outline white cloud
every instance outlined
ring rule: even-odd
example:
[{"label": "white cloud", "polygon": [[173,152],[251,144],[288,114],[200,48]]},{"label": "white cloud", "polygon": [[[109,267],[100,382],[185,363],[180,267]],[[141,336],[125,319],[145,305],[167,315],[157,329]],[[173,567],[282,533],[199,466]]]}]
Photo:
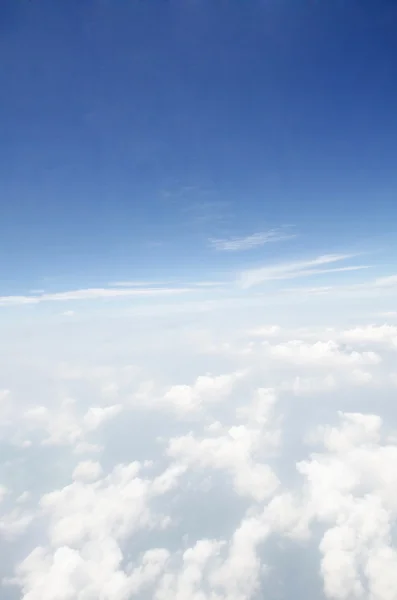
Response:
[{"label": "white cloud", "polygon": [[255,337],[272,337],[277,335],[281,332],[281,328],[279,326],[275,325],[270,325],[272,326],[264,326],[248,331],[248,335]]},{"label": "white cloud", "polygon": [[[110,287],[144,288],[148,288],[163,289],[158,286],[169,286],[173,283],[169,281],[119,281],[110,283]],[[194,282],[189,282],[189,286],[196,287],[209,287],[207,288],[222,286],[226,283],[223,281],[192,281]]]},{"label": "white cloud", "polygon": [[389,344],[393,347],[397,348],[397,327],[392,325],[384,324],[379,326],[371,324],[363,327],[357,327],[343,331],[341,335],[341,338],[349,342],[362,343],[385,343]]},{"label": "white cloud", "polygon": [[324,444],[324,450],[297,464],[298,472],[307,480],[300,497],[289,501],[289,518],[280,523],[278,514],[271,505],[270,516],[280,526],[293,531],[298,525],[304,532],[309,523],[317,521],[325,528],[319,547],[321,554],[321,572],[324,579],[324,589],[327,597],[345,599],[355,597],[372,598],[376,600],[387,600],[394,597],[395,550],[392,544],[392,523],[397,514],[397,477],[393,465],[397,456],[397,446],[382,443],[382,421],[378,416],[355,413],[340,413],[341,426],[325,426],[318,430],[316,440]]},{"label": "white cloud", "polygon": [[252,598],[254,593],[258,591],[261,570],[264,566],[261,561],[258,551],[258,547],[270,533],[270,529],[266,522],[262,522],[261,518],[255,517],[247,517],[242,522],[233,535],[230,546],[227,558],[211,576],[211,581],[215,587],[220,587],[224,594],[221,598],[225,600],[244,600]]},{"label": "white cloud", "polygon": [[96,477],[100,475],[100,466],[94,463],[80,463],[77,472],[77,480],[64,488],[44,495],[41,500],[43,515],[49,519],[49,548],[37,547],[18,567],[15,582],[22,587],[24,600],[46,599],[50,600],[98,597],[104,596],[112,600],[123,600],[139,593],[160,575],[168,558],[168,552],[163,549],[152,549],[144,553],[137,565],[122,568],[123,556],[121,542],[135,532],[147,528],[163,528],[168,524],[164,516],[155,514],[150,507],[151,500],[168,492],[176,485],[178,478],[183,471],[175,468],[165,472],[151,480],[141,476],[142,465],[135,462],[127,465],[119,465],[108,475],[96,481],[87,481],[86,475],[95,472]]},{"label": "white cloud", "polygon": [[[52,545],[59,546],[81,544],[87,541],[110,537],[120,539],[136,530],[150,526],[162,526],[163,518],[155,517],[151,512],[148,504],[151,497],[168,491],[167,486],[158,486],[158,479],[151,480],[140,477],[141,465],[137,462],[117,466],[108,476],[93,482],[80,481],[80,478],[64,488],[60,490],[46,494],[40,502],[44,513],[49,515],[51,524],[49,532]],[[176,472],[168,484],[169,489],[176,483],[176,477],[181,472]]]},{"label": "white cloud", "polygon": [[221,286],[224,286],[226,282],[224,281],[202,281],[198,282],[194,282],[194,284],[193,285],[198,287],[209,288]]},{"label": "white cloud", "polygon": [[183,554],[181,558],[182,566],[177,572],[167,572],[160,581],[154,596],[154,600],[192,600],[200,597],[205,600],[201,590],[204,577],[204,572],[210,560],[219,555],[219,552],[222,545],[220,541],[202,539],[198,541],[192,548],[188,548]]},{"label": "white cloud", "polygon": [[292,340],[288,342],[273,345],[267,342],[262,343],[266,355],[275,359],[303,367],[351,367],[363,365],[375,365],[381,362],[381,357],[376,353],[371,351],[361,352],[345,349],[332,340],[326,342],[320,341],[313,343],[308,343],[302,340]]},{"label": "white cloud", "polygon": [[[49,446],[55,445],[70,445],[78,450],[81,444],[85,445],[86,439],[86,435],[95,430],[108,420],[113,418],[119,414],[122,409],[122,405],[113,405],[105,407],[98,406],[90,407],[84,414],[79,414],[78,406],[76,400],[72,398],[65,398],[60,405],[54,408],[43,406],[38,406],[28,409],[23,416],[23,421],[26,425],[27,431],[43,431],[47,436],[43,438],[42,443]],[[88,449],[90,446],[83,446]]]},{"label": "white cloud", "polygon": [[101,476],[102,472],[102,468],[99,462],[90,460],[86,460],[79,463],[74,470],[72,476],[74,480],[86,481],[88,482],[97,480]]},{"label": "white cloud", "polygon": [[171,406],[176,412],[183,415],[200,410],[202,406],[208,403],[216,403],[221,402],[230,394],[238,380],[246,376],[242,370],[234,373],[215,376],[207,375],[199,376],[193,385],[176,385],[171,387],[164,395],[160,401],[159,405]]},{"label": "white cloud", "polygon": [[154,595],[154,600],[250,600],[259,589],[261,575],[265,568],[258,551],[260,546],[270,533],[270,529],[262,515],[244,517],[229,541],[212,539],[201,539],[183,553],[177,566],[172,569],[168,569],[160,581]]},{"label": "white cloud", "polygon": [[34,518],[34,513],[23,510],[18,507],[11,510],[0,515],[0,540],[3,538],[8,541],[12,541],[25,533],[31,524]]},{"label": "white cloud", "polygon": [[[300,304],[279,295],[274,307],[263,293],[255,305],[219,304],[213,312],[164,312],[156,316],[125,314],[79,314],[79,322],[41,318],[8,325],[0,340],[0,431],[1,457],[0,550],[5,559],[0,575],[12,580],[22,600],[85,600],[104,597],[110,600],[254,600],[258,597],[322,596],[315,579],[317,574],[328,598],[375,600],[395,600],[397,492],[397,414],[395,410],[395,327],[386,322],[368,324],[367,318],[383,312],[379,306],[338,305],[319,295]],[[315,270],[295,261],[295,270]],[[323,264],[344,258],[322,257]]]},{"label": "white cloud", "polygon": [[356,255],[346,254],[328,254],[309,260],[284,263],[252,269],[244,271],[240,274],[239,281],[241,287],[248,288],[262,283],[268,281],[289,279],[314,275],[368,268],[367,265],[363,265],[340,267],[328,269],[316,268],[325,265],[347,260],[354,257]]},{"label": "white cloud", "polygon": [[33,295],[21,296],[4,296],[0,297],[0,306],[8,306],[30,304],[36,304],[44,302],[63,302],[122,298],[168,296],[183,294],[191,292],[193,288],[182,287],[168,288],[163,287],[142,289],[138,288],[125,289],[116,287],[117,288],[91,288],[74,290],[63,292],[45,293]]},{"label": "white cloud", "polygon": [[168,557],[167,551],[163,549],[152,549],[143,554],[141,560],[134,565],[127,574],[122,568],[123,555],[118,545],[112,540],[107,538],[87,546],[84,553],[80,553],[75,549],[66,546],[58,548],[53,553],[41,547],[36,548],[19,566],[17,570],[17,577],[12,581],[22,588],[23,600],[71,600],[89,598],[106,598],[110,600],[126,600],[143,592],[154,583],[163,570]]},{"label": "white cloud", "polygon": [[243,237],[234,237],[227,239],[211,239],[210,243],[216,250],[227,251],[241,251],[248,250],[262,246],[268,243],[284,241],[294,238],[296,235],[289,233],[287,229],[283,228],[276,228],[263,232],[259,232]]},{"label": "white cloud", "polygon": [[148,288],[160,286],[166,286],[170,285],[170,281],[117,281],[109,283],[109,286],[112,287],[142,288]]},{"label": "white cloud", "polygon": [[276,476],[268,465],[256,461],[252,456],[259,441],[257,432],[248,429],[243,426],[231,428],[221,436],[197,439],[192,434],[170,440],[168,455],[178,460],[181,464],[193,467],[221,469],[231,473],[235,489],[237,493],[260,501],[272,494],[278,485],[278,481]]},{"label": "white cloud", "polygon": [[228,428],[219,426],[209,428],[210,437],[198,438],[191,433],[183,436],[170,439],[167,454],[183,465],[192,467],[209,468],[224,470],[231,474],[236,492],[244,496],[248,496],[259,501],[272,494],[278,486],[278,480],[275,474],[268,464],[259,457],[266,451],[271,452],[279,441],[279,429],[274,430],[274,425],[270,418],[275,398],[272,390],[258,389],[251,404],[238,409],[237,416],[242,417],[247,421],[247,425],[236,425]]}]

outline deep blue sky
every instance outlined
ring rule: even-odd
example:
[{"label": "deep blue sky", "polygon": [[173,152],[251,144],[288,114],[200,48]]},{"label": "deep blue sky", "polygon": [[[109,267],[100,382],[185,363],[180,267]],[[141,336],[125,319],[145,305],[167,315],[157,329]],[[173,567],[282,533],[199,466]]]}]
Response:
[{"label": "deep blue sky", "polygon": [[[0,271],[2,292],[54,281],[95,283],[120,278],[153,278],[229,266],[237,255],[209,249],[208,238],[246,235],[287,224],[294,225],[300,237],[276,252],[288,254],[331,251],[356,244],[391,242],[397,219],[397,2],[390,0],[4,0],[0,1]],[[245,262],[267,258],[276,247],[272,244],[244,255]]]}]

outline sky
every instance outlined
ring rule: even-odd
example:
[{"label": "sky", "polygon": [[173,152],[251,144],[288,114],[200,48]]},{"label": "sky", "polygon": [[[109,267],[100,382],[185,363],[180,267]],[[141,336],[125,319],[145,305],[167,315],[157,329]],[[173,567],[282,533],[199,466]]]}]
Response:
[{"label": "sky", "polygon": [[396,235],[397,80],[395,73],[397,6],[393,0],[1,0],[0,5],[0,564],[0,596],[6,600],[296,600],[397,600],[397,410],[397,246]]},{"label": "sky", "polygon": [[[234,269],[279,255],[294,256],[356,248],[386,253],[392,266],[395,255],[394,226],[395,206],[396,106],[397,84],[394,72],[396,9],[394,1],[349,0],[319,1],[264,0],[217,2],[190,0],[90,0],[65,2],[4,0],[0,7],[1,87],[0,194],[2,201],[0,248],[2,273],[1,294],[10,295],[34,289],[106,285],[115,277],[126,280],[191,279],[192,271],[233,276]],[[298,237],[285,244],[265,246],[259,242],[245,258],[216,251],[210,240],[248,237],[289,226]]]}]

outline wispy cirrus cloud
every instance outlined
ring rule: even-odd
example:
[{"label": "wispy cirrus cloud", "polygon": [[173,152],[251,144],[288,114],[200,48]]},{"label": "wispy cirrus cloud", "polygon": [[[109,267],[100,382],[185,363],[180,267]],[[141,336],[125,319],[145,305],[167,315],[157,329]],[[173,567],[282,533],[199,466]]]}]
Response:
[{"label": "wispy cirrus cloud", "polygon": [[[283,291],[311,295],[326,294],[330,293],[337,294],[346,294],[350,295],[355,294],[363,296],[386,293],[395,291],[397,287],[397,275],[390,275],[365,281],[358,283],[343,284],[328,286],[304,287],[295,287]],[[337,271],[349,271],[370,268],[366,265],[361,266],[347,267],[336,269],[328,269],[321,272],[330,273]],[[374,314],[379,317],[384,317],[388,318],[397,316],[397,311],[382,311]],[[311,274],[307,270],[305,273]]]},{"label": "wispy cirrus cloud", "polygon": [[160,286],[169,286],[171,282],[167,281],[141,281],[128,280],[124,281],[117,281],[109,283],[109,286],[113,287],[132,288],[154,288]]},{"label": "wispy cirrus cloud", "polygon": [[[159,286],[171,286],[176,282],[166,281],[117,281],[109,284],[110,286],[120,288],[138,288],[161,289],[165,289]],[[188,282],[188,286],[196,288],[209,288],[223,286],[228,282],[222,281],[213,281],[209,280],[207,281],[198,281]]]},{"label": "wispy cirrus cloud", "polygon": [[50,293],[45,293],[37,295],[0,296],[0,306],[11,306],[18,305],[37,304],[43,302],[60,302],[122,298],[137,297],[164,296],[183,294],[192,291],[194,288],[180,287],[172,288],[146,288],[140,289],[134,288],[130,289],[120,288],[92,288],[80,289],[62,292]]},{"label": "wispy cirrus cloud", "polygon": [[297,234],[292,234],[285,228],[276,228],[263,232],[259,232],[243,237],[221,238],[223,239],[214,238],[209,240],[212,247],[219,251],[242,251],[251,249],[262,246],[268,243],[283,241],[290,239],[295,238]]},{"label": "wispy cirrus cloud", "polygon": [[341,267],[325,268],[321,268],[323,266],[347,260],[355,256],[351,254],[331,254],[320,256],[310,260],[282,263],[243,271],[239,277],[239,283],[242,288],[248,288],[266,282],[266,281],[291,279],[315,275],[347,271],[354,271],[369,268],[369,265],[354,265]]}]

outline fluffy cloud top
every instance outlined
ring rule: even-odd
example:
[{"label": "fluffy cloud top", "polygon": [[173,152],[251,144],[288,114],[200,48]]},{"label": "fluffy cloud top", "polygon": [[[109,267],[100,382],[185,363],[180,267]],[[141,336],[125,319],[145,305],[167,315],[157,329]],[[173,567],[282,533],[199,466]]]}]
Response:
[{"label": "fluffy cloud top", "polygon": [[114,338],[105,329],[100,346],[87,346],[84,352],[92,361],[72,361],[61,344],[51,354],[37,342],[36,354],[4,356],[0,400],[0,441],[2,450],[0,490],[0,541],[3,555],[10,558],[1,566],[5,598],[15,593],[24,600],[149,600],[254,600],[260,596],[294,598],[291,567],[307,555],[307,561],[294,575],[298,587],[312,576],[312,588],[304,588],[307,596],[335,599],[396,600],[397,438],[394,406],[396,333],[394,325],[361,323],[346,327],[285,327],[267,322],[220,330],[202,318],[202,322],[166,329],[161,336],[155,321],[139,339],[125,336],[127,320]]}]

